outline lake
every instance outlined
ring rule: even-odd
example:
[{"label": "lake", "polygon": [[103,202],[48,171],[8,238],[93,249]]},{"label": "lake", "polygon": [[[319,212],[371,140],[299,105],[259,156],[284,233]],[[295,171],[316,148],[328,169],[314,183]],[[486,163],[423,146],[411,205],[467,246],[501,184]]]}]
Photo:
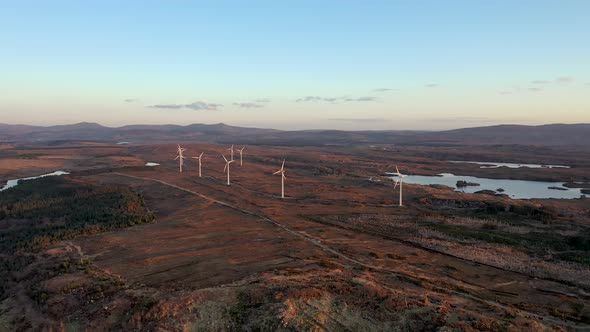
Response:
[{"label": "lake", "polygon": [[16,186],[20,180],[29,180],[50,176],[57,176],[70,174],[70,173],[62,171],[57,171],[50,173],[32,177],[22,178],[10,180],[9,179],[4,187],[0,188],[0,192],[5,190]]},{"label": "lake", "polygon": [[[453,188],[457,191],[472,193],[483,190],[492,190],[500,194],[505,194],[516,199],[528,199],[535,198],[544,199],[548,198],[565,199],[570,199],[579,198],[582,194],[580,188],[567,188],[563,187],[564,182],[527,181],[523,180],[497,179],[482,178],[470,176],[460,176],[449,173],[443,173],[435,176],[409,175],[403,179],[404,183],[424,185],[429,185],[434,184],[445,185]],[[480,183],[480,186],[470,186],[457,188],[456,183],[461,180],[468,182]],[[567,190],[560,190],[550,189],[547,187],[559,187]],[[504,189],[504,192],[497,192],[499,188]]]},{"label": "lake", "polygon": [[553,165],[531,164],[511,163],[489,162],[467,161],[448,161],[451,163],[466,163],[483,165],[479,168],[497,168],[501,167],[514,168],[570,168],[570,166],[558,165]]}]

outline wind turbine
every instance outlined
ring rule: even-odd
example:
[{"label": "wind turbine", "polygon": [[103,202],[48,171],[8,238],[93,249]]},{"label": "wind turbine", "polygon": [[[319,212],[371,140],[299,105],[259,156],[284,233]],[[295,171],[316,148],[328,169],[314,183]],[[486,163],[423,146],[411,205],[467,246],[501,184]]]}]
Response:
[{"label": "wind turbine", "polygon": [[398,179],[393,179],[394,183],[394,191],[398,184],[400,185],[399,205],[399,206],[403,206],[403,178],[407,176],[408,175],[401,174],[397,166],[396,164],[396,173],[392,173],[398,177]]},{"label": "wind turbine", "polygon": [[285,198],[284,191],[284,181],[286,178],[284,174],[285,172],[284,166],[285,162],[285,160],[284,159],[281,168],[276,172],[272,174],[274,175],[281,174],[281,198]]},{"label": "wind turbine", "polygon": [[229,151],[230,151],[230,160],[233,161],[234,159],[234,145],[232,144],[230,148],[226,149]]},{"label": "wind turbine", "polygon": [[198,166],[199,164],[198,169],[199,177],[201,177],[201,163],[202,157],[204,153],[203,151],[198,157],[191,157],[194,159],[198,159]]},{"label": "wind turbine", "polygon": [[242,166],[243,160],[243,151],[245,148],[245,146],[240,149],[236,149],[239,151],[240,155],[240,166]]},{"label": "wind turbine", "polygon": [[186,159],[186,157],[184,157],[183,152],[187,150],[185,148],[181,148],[179,144],[178,147],[177,152],[178,154],[174,160],[179,160],[179,172],[182,172],[183,163],[183,159]]},{"label": "wind turbine", "polygon": [[227,184],[229,187],[230,183],[230,164],[235,160],[228,160],[223,154],[222,156],[226,163],[224,169],[224,173],[227,169]]}]

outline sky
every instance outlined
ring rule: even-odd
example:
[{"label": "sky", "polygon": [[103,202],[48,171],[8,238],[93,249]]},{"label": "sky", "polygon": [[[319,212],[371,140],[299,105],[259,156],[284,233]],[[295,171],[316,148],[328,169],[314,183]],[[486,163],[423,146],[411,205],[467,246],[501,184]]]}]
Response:
[{"label": "sky", "polygon": [[133,124],[155,124],[226,123],[232,125],[296,130],[300,129],[395,130],[412,129],[435,130],[509,123],[521,124],[574,123],[590,122],[590,1],[495,0],[395,1],[316,1],[153,1],[147,0],[103,1],[0,1],[0,123],[51,125],[88,121],[110,126]]}]

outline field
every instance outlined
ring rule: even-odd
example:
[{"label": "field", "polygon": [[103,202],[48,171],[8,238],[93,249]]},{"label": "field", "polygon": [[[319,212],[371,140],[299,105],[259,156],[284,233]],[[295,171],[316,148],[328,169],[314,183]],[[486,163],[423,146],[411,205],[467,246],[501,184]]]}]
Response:
[{"label": "field", "polygon": [[[137,330],[321,330],[428,331],[567,330],[590,329],[590,200],[512,200],[503,196],[458,193],[447,188],[404,184],[405,206],[400,207],[390,181],[380,176],[398,165],[404,173],[429,175],[444,172],[485,177],[556,181],[590,182],[590,156],[581,148],[490,146],[364,145],[345,147],[247,145],[243,164],[231,163],[231,186],[226,186],[222,152],[228,157],[227,145],[185,143],[189,157],[204,151],[202,178],[197,177],[195,159],[188,159],[184,172],[178,173],[174,144],[115,145],[95,142],[67,142],[50,146],[0,146],[0,180],[64,170],[72,173],[61,180],[79,191],[85,188],[114,188],[141,198],[133,207],[145,215],[141,221],[82,232],[38,246],[21,246],[17,251],[23,268],[8,267],[10,284],[4,291],[0,308],[0,330],[56,329]],[[482,169],[472,164],[451,164],[446,160],[471,160],[572,165],[572,169]],[[41,192],[32,182],[0,193],[0,199],[9,194],[24,201],[43,200],[57,184],[46,180]],[[13,238],[15,227],[32,227],[38,216],[12,213],[0,219],[0,235]],[[280,176],[272,175],[286,158],[286,199],[280,199]],[[105,211],[117,211],[128,204],[96,198]],[[11,210],[15,203],[3,202],[1,208]],[[34,292],[25,290],[33,282],[39,285]],[[155,167],[142,166],[148,161],[162,164]],[[11,252],[4,250],[3,259],[7,260]],[[76,215],[64,208],[64,215]]]}]

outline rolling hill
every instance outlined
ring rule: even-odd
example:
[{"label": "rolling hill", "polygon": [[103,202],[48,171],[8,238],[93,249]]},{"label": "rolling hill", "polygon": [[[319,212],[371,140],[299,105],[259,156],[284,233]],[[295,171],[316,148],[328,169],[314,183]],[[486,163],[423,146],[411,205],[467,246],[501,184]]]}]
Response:
[{"label": "rolling hill", "polygon": [[536,126],[516,125],[503,125],[468,128],[444,131],[405,131],[401,130],[375,131],[304,130],[300,131],[284,131],[271,129],[251,128],[232,126],[221,123],[217,124],[193,124],[184,126],[168,124],[162,125],[130,125],[119,127],[108,127],[95,123],[82,122],[75,124],[43,127],[39,126],[0,124],[0,140],[6,142],[27,143],[76,140],[87,140],[117,142],[136,142],[196,141],[226,143],[239,138],[243,144],[304,145],[342,145],[361,144],[440,145],[467,144],[476,145],[509,144],[552,146],[587,145],[590,134],[590,124],[552,124]]}]

